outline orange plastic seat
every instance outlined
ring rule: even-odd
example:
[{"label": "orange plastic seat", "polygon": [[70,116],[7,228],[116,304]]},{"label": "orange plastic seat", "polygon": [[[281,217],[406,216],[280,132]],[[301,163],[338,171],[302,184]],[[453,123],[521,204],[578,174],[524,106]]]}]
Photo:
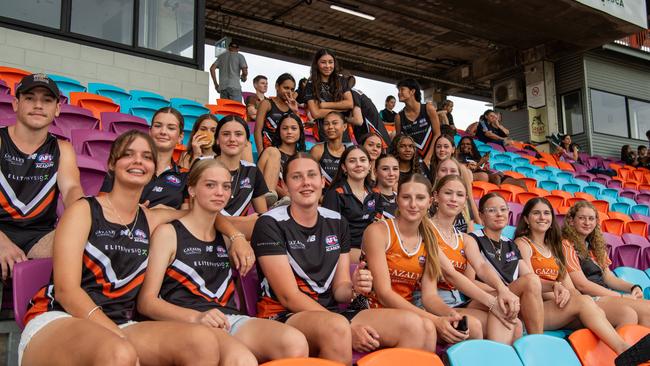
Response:
[{"label": "orange plastic seat", "polygon": [[529,192],[532,192],[537,194],[542,197],[544,197],[551,194],[550,193],[550,192],[544,189],[537,187],[535,187],[531,189],[529,187]]},{"label": "orange plastic seat", "polygon": [[186,146],[181,144],[177,144],[174,149],[172,159],[176,162],[178,162],[182,153],[186,151],[187,149],[187,147]]},{"label": "orange plastic seat", "polygon": [[597,211],[604,212],[606,213],[609,212],[609,202],[604,200],[595,200],[591,201],[592,205],[596,208]]},{"label": "orange plastic seat", "polygon": [[[648,182],[648,184],[641,184],[638,186],[638,190],[641,191],[643,190],[650,191],[650,179]],[[650,174],[648,174],[647,176],[649,180],[650,178]]]},{"label": "orange plastic seat", "polygon": [[[112,99],[95,94],[83,92],[70,92],[70,104],[91,110],[95,118],[100,119],[100,114],[103,112],[120,112],[120,105],[114,103]],[[101,123],[100,128],[101,130]]]},{"label": "orange plastic seat", "polygon": [[566,215],[568,212],[570,208],[569,206],[559,206],[561,207],[556,207],[557,214]]},{"label": "orange plastic seat", "polygon": [[623,166],[619,164],[615,163],[610,163],[609,166],[609,168],[614,170],[616,171],[622,168],[623,168]]},{"label": "orange plastic seat", "polygon": [[572,333],[568,338],[573,348],[581,363],[586,366],[591,365],[614,365],[614,361],[616,357],[616,353],[597,337],[593,332],[588,329],[581,329]]},{"label": "orange plastic seat", "polygon": [[474,199],[479,199],[484,196],[487,192],[483,187],[476,186],[472,186],[472,195]]},{"label": "orange plastic seat", "polygon": [[512,178],[517,179],[521,179],[526,177],[522,174],[514,171],[504,171],[503,174]]},{"label": "orange plastic seat", "polygon": [[532,165],[539,166],[537,167],[544,168],[549,165],[547,161],[545,160],[538,159],[533,161],[532,160]]},{"label": "orange plastic seat", "polygon": [[560,196],[564,198],[565,200],[565,205],[567,200],[574,197],[573,196],[571,193],[561,190],[552,190],[551,193],[553,195]]},{"label": "orange plastic seat", "polygon": [[245,105],[242,103],[238,101],[222,98],[220,98],[216,100],[218,106],[227,106],[244,107],[245,109]]},{"label": "orange plastic seat", "polygon": [[537,180],[533,178],[527,177],[521,178],[521,180],[524,181],[524,182],[529,192],[532,191],[530,190],[537,187]]},{"label": "orange plastic seat", "polygon": [[261,366],[344,366],[344,364],[337,362],[324,359],[309,357],[311,358],[302,358],[280,359],[271,361],[261,364]]},{"label": "orange plastic seat", "polygon": [[505,201],[510,202],[513,200],[513,194],[511,191],[503,189],[494,189],[492,190],[491,190],[487,193],[496,193],[500,195]]},{"label": "orange plastic seat", "polygon": [[623,188],[627,188],[631,189],[638,190],[639,183],[636,181],[629,181],[629,180],[623,183]]},{"label": "orange plastic seat", "polygon": [[565,200],[565,206],[569,208],[573,206],[577,202],[581,201],[585,201],[585,199],[581,197],[572,197]]},{"label": "orange plastic seat", "polygon": [[514,195],[524,192],[526,192],[526,189],[516,185],[506,183],[500,185],[500,188],[503,189],[511,191],[513,194]]},{"label": "orange plastic seat", "polygon": [[599,223],[602,229],[603,221],[610,218],[608,213],[601,212],[597,212],[598,216]]},{"label": "orange plastic seat", "polygon": [[638,168],[632,171],[632,175],[635,181],[639,182],[643,182],[643,178],[644,176],[647,172],[647,170]]},{"label": "orange plastic seat", "polygon": [[515,202],[524,205],[531,199],[538,197],[540,196],[536,193],[532,192],[524,192],[517,194],[515,198]]},{"label": "orange plastic seat", "polygon": [[590,202],[596,199],[594,196],[588,193],[582,192],[575,192],[574,195],[577,198],[581,198]]},{"label": "orange plastic seat", "polygon": [[401,365],[424,366],[443,366],[443,363],[439,357],[434,353],[419,350],[402,348],[387,348],[368,354],[357,361],[357,366],[384,366]]},{"label": "orange plastic seat", "polygon": [[644,326],[633,324],[627,324],[629,325],[624,325],[620,327],[617,331],[621,336],[624,340],[630,344],[633,344],[637,342],[642,338],[650,333],[650,328]]},{"label": "orange plastic seat", "polygon": [[572,164],[569,163],[564,161],[557,161],[557,164],[558,168],[564,171],[568,171],[575,172],[575,169]]},{"label": "orange plastic seat", "polygon": [[31,72],[17,68],[7,67],[0,66],[0,77],[7,85],[10,89],[12,95],[15,95],[15,85],[24,77],[28,75],[33,74]]},{"label": "orange plastic seat", "polygon": [[483,188],[487,191],[489,191],[495,189],[500,189],[498,188],[500,187],[495,184],[489,182],[481,181],[473,181],[471,186],[475,186]]},{"label": "orange plastic seat", "polygon": [[614,211],[610,211],[608,214],[609,218],[612,218],[619,219],[625,222],[626,223],[632,220],[629,216],[623,213]]},{"label": "orange plastic seat", "polygon": [[627,168],[621,168],[617,170],[617,176],[621,178],[623,181],[627,180],[632,170],[631,170]]},{"label": "orange plastic seat", "polygon": [[609,218],[602,221],[601,225],[602,231],[610,233],[620,236],[623,234],[626,224],[623,220],[614,218]]},{"label": "orange plastic seat", "polygon": [[544,196],[551,204],[555,209],[564,205],[565,198],[564,197],[551,194]]},{"label": "orange plastic seat", "polygon": [[648,233],[648,224],[644,221],[636,220],[632,220],[625,223],[624,232],[626,233],[630,233],[639,235],[643,237],[647,237]]}]

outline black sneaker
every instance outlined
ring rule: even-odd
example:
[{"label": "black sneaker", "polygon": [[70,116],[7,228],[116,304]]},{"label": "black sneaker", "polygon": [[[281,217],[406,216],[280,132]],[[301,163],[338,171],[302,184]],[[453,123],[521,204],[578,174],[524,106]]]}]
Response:
[{"label": "black sneaker", "polygon": [[636,366],[642,363],[650,361],[650,333],[633,345],[627,350],[619,355],[615,360],[615,366]]}]

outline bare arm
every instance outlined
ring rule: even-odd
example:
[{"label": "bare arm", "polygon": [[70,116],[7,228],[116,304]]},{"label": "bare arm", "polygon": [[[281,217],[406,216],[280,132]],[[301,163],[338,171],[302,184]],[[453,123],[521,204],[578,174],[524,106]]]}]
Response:
[{"label": "bare arm", "polygon": [[352,95],[351,91],[348,91],[343,94],[343,98],[341,101],[333,102],[321,102],[319,107],[326,109],[330,109],[340,111],[347,111],[353,108],[354,104]]},{"label": "bare arm", "polygon": [[323,118],[329,113],[336,110],[330,109],[322,108],[320,104],[317,100],[313,99],[307,101],[307,107],[312,118],[315,119]]},{"label": "bare arm", "polygon": [[320,161],[321,156],[322,157],[324,146],[323,144],[315,144],[310,151],[310,155],[317,161]]},{"label": "bare arm", "polygon": [[246,82],[248,74],[248,67],[242,67],[241,70],[241,80],[242,82]]},{"label": "bare arm", "polygon": [[395,136],[399,135],[401,132],[401,120],[400,115],[401,114],[397,113],[394,120],[395,132]]},{"label": "bare arm", "polygon": [[258,261],[263,272],[275,294],[282,305],[291,312],[296,313],[302,311],[329,311],[307,295],[300,291],[294,278],[293,273],[286,255],[269,255],[259,257]]},{"label": "bare arm", "polygon": [[219,91],[219,86],[216,75],[217,63],[217,61],[216,61],[211,65],[210,70],[210,74],[212,79],[215,86],[215,90]]},{"label": "bare arm", "polygon": [[91,320],[123,337],[123,333],[113,321],[104,314],[100,308],[96,309],[97,305],[80,286],[83,261],[83,254],[91,226],[91,217],[90,206],[86,200],[80,200],[68,207],[59,222],[55,233],[54,244],[53,267],[55,294],[56,300],[62,305],[66,312],[77,318]]},{"label": "bare arm", "polygon": [[257,149],[260,157],[264,148],[263,143],[263,138],[262,133],[267,113],[270,111],[271,107],[270,101],[268,99],[264,99],[259,105],[256,112],[255,121],[254,138]]},{"label": "bare arm", "polygon": [[627,293],[630,293],[633,284],[628,282],[621,278],[615,276],[609,268],[605,268],[603,271],[603,277],[605,282],[610,288]]},{"label": "bare arm", "polygon": [[60,156],[60,162],[57,174],[57,184],[62,195],[64,205],[66,208],[70,206],[84,195],[80,182],[80,175],[76,160],[76,156],[71,144],[69,142],[59,140]]},{"label": "bare arm", "polygon": [[364,122],[362,113],[360,107],[355,106],[352,110],[352,112],[351,116],[347,117],[347,122],[350,123],[355,126],[359,126],[363,125],[363,121]]}]

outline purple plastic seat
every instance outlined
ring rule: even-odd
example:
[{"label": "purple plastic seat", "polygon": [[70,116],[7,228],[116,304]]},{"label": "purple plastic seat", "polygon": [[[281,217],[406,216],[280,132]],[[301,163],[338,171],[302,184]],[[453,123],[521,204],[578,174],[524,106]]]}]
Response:
[{"label": "purple plastic seat", "polygon": [[592,179],[592,183],[593,182],[599,183],[607,187],[607,184],[610,179],[607,179],[599,175]]},{"label": "purple plastic seat", "polygon": [[560,227],[562,227],[565,219],[566,214],[559,214],[559,213],[555,215],[557,223]]},{"label": "purple plastic seat", "polygon": [[65,136],[71,137],[71,130],[78,129],[92,129],[99,130],[99,121],[93,116],[92,112],[84,108],[69,105],[61,105],[61,113],[54,121],[54,125],[60,128]]},{"label": "purple plastic seat", "polygon": [[103,162],[107,161],[113,141],[117,138],[117,135],[111,132],[101,131],[89,129],[76,129],[71,131],[71,141],[77,154],[83,154],[92,157],[97,160]]},{"label": "purple plastic seat", "polygon": [[16,123],[16,119],[15,116],[7,116],[3,117],[0,117],[0,127],[4,127],[13,125]]},{"label": "purple plastic seat", "polygon": [[58,139],[69,141],[69,137],[65,135],[61,129],[53,124],[51,124],[48,129],[48,132],[55,136]]},{"label": "purple plastic seat", "polygon": [[607,185],[608,188],[622,188],[622,184],[619,180],[615,180],[611,179],[609,180],[608,180],[606,185]]},{"label": "purple plastic seat", "polygon": [[14,96],[7,94],[1,94],[0,92],[0,118],[9,117],[13,117],[15,116],[15,112],[13,110],[12,101],[14,100]]},{"label": "purple plastic seat", "polygon": [[637,260],[637,264],[635,268],[643,270],[648,268],[647,263],[647,257],[650,253],[650,241],[646,238],[635,234],[627,233],[622,234],[622,239],[625,244],[637,245],[641,248]]},{"label": "purple plastic seat", "polygon": [[576,179],[580,179],[585,181],[587,182],[591,182],[594,176],[592,174],[586,173],[580,173],[575,176]]},{"label": "purple plastic seat", "polygon": [[629,267],[638,268],[640,263],[643,247],[638,243],[624,243],[624,244],[617,249],[618,250],[613,250],[612,264],[611,268],[615,268],[621,266],[625,266]]},{"label": "purple plastic seat", "polygon": [[523,205],[520,204],[515,202],[508,202],[508,207],[510,208],[509,221],[509,225],[516,226],[518,222],[523,209]]},{"label": "purple plastic seat", "polygon": [[106,162],[101,162],[89,156],[83,155],[77,155],[77,164],[79,168],[81,185],[85,194],[94,196],[98,193],[107,171],[106,166]]},{"label": "purple plastic seat", "polygon": [[148,134],[149,132],[149,126],[146,121],[142,118],[128,114],[116,112],[101,112],[102,129],[105,131],[112,132],[118,135],[133,129],[139,130]]},{"label": "purple plastic seat", "polygon": [[638,202],[636,203],[645,204],[650,204],[650,193],[646,193],[642,191],[636,195],[635,200]]},{"label": "purple plastic seat", "polygon": [[259,298],[258,291],[260,287],[259,278],[255,268],[252,268],[246,276],[239,276],[245,304],[246,311],[249,316],[254,317],[257,315],[257,303]]},{"label": "purple plastic seat", "polygon": [[607,247],[607,252],[608,256],[612,261],[612,268],[620,266],[618,261],[614,254],[617,252],[620,247],[625,245],[621,237],[611,233],[603,232],[603,236],[605,240]]},{"label": "purple plastic seat", "polygon": [[574,169],[577,174],[582,174],[587,173],[588,169],[587,167],[579,163],[574,163],[572,164],[574,168]]},{"label": "purple plastic seat", "polygon": [[11,91],[11,89],[9,88],[4,80],[0,80],[0,94],[9,95]]},{"label": "purple plastic seat", "polygon": [[12,281],[13,289],[13,304],[15,320],[20,329],[24,329],[24,318],[28,304],[31,299],[43,286],[47,285],[50,280],[52,272],[52,261],[49,257],[44,259],[34,259],[14,264]]},{"label": "purple plastic seat", "polygon": [[502,152],[506,152],[505,151],[504,147],[498,144],[494,143],[488,143],[488,145],[494,149],[494,150]]}]

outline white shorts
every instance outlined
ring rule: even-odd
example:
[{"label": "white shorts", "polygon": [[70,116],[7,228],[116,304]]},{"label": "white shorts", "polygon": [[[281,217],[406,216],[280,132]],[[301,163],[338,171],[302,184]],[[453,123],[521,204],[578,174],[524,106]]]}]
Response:
[{"label": "white shorts", "polygon": [[[25,349],[33,337],[37,333],[46,326],[55,320],[72,317],[70,314],[60,311],[48,311],[35,317],[30,321],[27,324],[22,332],[18,349],[18,365],[21,365],[23,353]],[[130,321],[129,322],[119,325],[120,328],[125,328],[138,322]]]},{"label": "white shorts", "polygon": [[250,317],[246,315],[240,315],[234,314],[230,315],[226,314],[226,316],[230,325],[229,335],[234,335],[245,323],[253,318]]}]

